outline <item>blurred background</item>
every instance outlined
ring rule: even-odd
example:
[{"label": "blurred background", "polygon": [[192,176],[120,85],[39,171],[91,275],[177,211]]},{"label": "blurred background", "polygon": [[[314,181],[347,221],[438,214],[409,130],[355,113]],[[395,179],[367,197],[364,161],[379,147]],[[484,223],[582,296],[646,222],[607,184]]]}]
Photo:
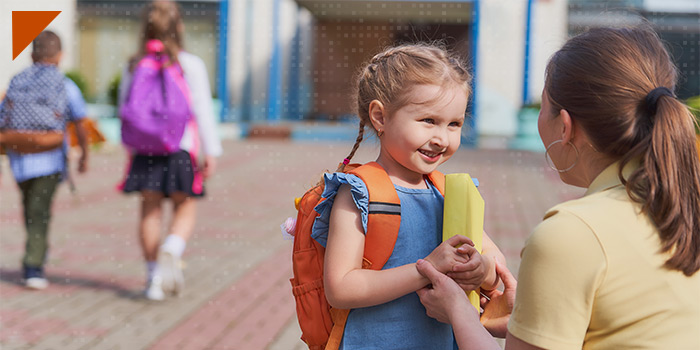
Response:
[{"label": "blurred background", "polygon": [[[465,144],[474,146],[542,150],[534,123],[543,84],[544,68],[549,57],[570,36],[591,27],[629,25],[645,21],[651,22],[667,44],[681,72],[681,83],[676,94],[683,100],[700,94],[700,3],[695,0],[614,0],[610,1],[520,0],[373,1],[357,0],[204,0],[200,1],[181,1],[186,29],[185,48],[201,57],[207,65],[214,100],[224,136],[234,138],[265,135],[312,140],[353,140],[356,134],[351,103],[352,78],[361,64],[384,47],[399,43],[422,41],[439,41],[460,54],[473,70],[474,95],[470,103],[471,127],[465,130]],[[10,14],[12,10],[63,10],[48,28],[57,32],[63,38],[65,57],[60,68],[77,82],[90,106],[90,116],[98,120],[101,129],[111,142],[119,142],[118,121],[114,107],[121,70],[136,50],[141,14],[145,1],[50,0],[5,0],[0,3],[0,30],[10,33]],[[0,44],[0,55],[3,67],[0,73],[0,91],[4,90],[12,76],[31,63],[29,47],[14,61],[10,60],[10,40],[3,40]]]}]

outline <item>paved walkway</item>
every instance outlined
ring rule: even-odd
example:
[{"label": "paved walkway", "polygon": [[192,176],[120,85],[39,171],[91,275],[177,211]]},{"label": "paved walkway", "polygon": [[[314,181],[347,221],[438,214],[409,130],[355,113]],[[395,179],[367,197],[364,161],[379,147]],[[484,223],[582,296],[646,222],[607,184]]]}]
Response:
[{"label": "paved walkway", "polygon": [[[159,302],[148,302],[141,297],[145,274],[136,232],[139,201],[136,196],[123,196],[114,189],[123,174],[126,156],[119,147],[105,147],[92,153],[90,173],[76,177],[78,195],[72,195],[62,185],[57,195],[51,227],[51,249],[46,270],[51,286],[43,291],[27,291],[21,285],[19,268],[25,239],[17,191],[4,158],[0,183],[0,348],[10,349],[302,349],[289,283],[291,242],[282,239],[278,225],[287,217],[295,215],[292,200],[317,180],[321,169],[333,170],[351,147],[348,143],[294,143],[286,141],[225,141],[225,154],[220,160],[217,173],[207,184],[208,196],[199,203],[196,229],[185,253],[186,290],[181,297]],[[461,150],[441,169],[445,172],[469,172],[480,180],[482,194],[487,204],[486,230],[507,255],[510,269],[517,271],[520,247],[547,208],[560,201],[579,196],[583,191],[562,185],[554,172],[546,168],[541,154],[500,150]],[[377,154],[376,144],[369,143],[360,148],[356,161],[369,161]]]}]

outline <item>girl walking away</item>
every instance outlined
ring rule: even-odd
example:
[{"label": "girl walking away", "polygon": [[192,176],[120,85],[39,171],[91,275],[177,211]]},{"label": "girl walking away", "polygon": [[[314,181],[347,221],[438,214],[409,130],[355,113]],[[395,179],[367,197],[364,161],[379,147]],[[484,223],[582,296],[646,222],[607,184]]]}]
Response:
[{"label": "girl walking away", "polygon": [[[503,293],[491,294],[481,321],[492,334],[506,338],[505,349],[700,349],[700,169],[692,113],[674,94],[679,73],[660,39],[649,26],[634,28],[604,28],[592,29],[571,39],[552,57],[547,66],[538,130],[552,164],[566,184],[587,188],[584,197],[559,204],[549,210],[524,245],[518,284],[503,266],[497,267],[506,287]],[[433,288],[420,291],[422,299],[432,315],[454,325],[460,349],[502,349],[479,324],[480,319],[456,285],[421,262],[418,269],[431,277]]]},{"label": "girl walking away", "polygon": [[[360,119],[359,134],[350,154],[335,173],[325,175],[324,201],[315,208],[320,213],[312,230],[312,237],[325,247],[324,279],[325,295],[334,309],[350,309],[340,345],[340,349],[453,349],[452,327],[428,317],[415,292],[430,282],[417,271],[415,261],[425,257],[437,270],[454,278],[466,289],[494,289],[498,282],[494,260],[504,258],[485,234],[483,256],[476,251],[465,236],[457,236],[441,244],[443,197],[430,175],[458,149],[468,100],[470,76],[457,59],[438,47],[422,44],[414,44],[390,48],[374,56],[360,74],[357,83],[357,106]],[[367,216],[396,211],[396,204],[371,202],[372,191],[361,177],[342,172],[363,139],[366,127],[376,134],[382,144],[376,163],[369,163],[385,172],[400,201],[400,224],[393,250],[381,269],[363,268],[363,254],[370,239]]]},{"label": "girl walking away", "polygon": [[[181,268],[181,257],[195,224],[196,199],[204,196],[203,180],[213,174],[216,166],[216,158],[222,151],[217,131],[206,68],[200,58],[184,51],[182,42],[184,27],[179,6],[171,1],[153,1],[145,9],[139,50],[123,73],[120,88],[120,114],[122,118],[122,138],[131,153],[128,175],[121,186],[124,193],[139,192],[142,198],[139,227],[140,242],[146,263],[147,275],[145,297],[151,300],[163,300],[167,292],[180,293],[185,283]],[[173,203],[173,214],[167,235],[161,245],[162,204],[168,197]],[[203,168],[198,160],[201,146],[204,156]],[[144,124],[152,122],[152,129]]]}]

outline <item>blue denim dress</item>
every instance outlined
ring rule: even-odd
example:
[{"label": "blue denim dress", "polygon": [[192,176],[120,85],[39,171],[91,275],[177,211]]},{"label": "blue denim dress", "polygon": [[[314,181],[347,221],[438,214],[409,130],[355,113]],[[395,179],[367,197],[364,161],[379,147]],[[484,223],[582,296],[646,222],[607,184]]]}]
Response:
[{"label": "blue denim dress", "polygon": [[[440,322],[427,316],[426,312],[415,291],[404,296],[381,305],[351,310],[349,315],[340,349],[438,349],[453,350],[454,340],[451,326]],[[430,184],[428,189],[412,189],[395,186],[401,203],[401,222],[397,240],[393,253],[383,268],[387,269],[415,262],[431,253],[441,242],[443,204],[444,198],[435,187]],[[365,185],[358,177],[349,174],[335,173],[325,175],[325,189],[323,195],[327,200],[319,204],[315,210],[321,214],[316,220],[312,232],[312,237],[325,246],[328,235],[328,224],[333,201],[340,184],[350,184],[353,199],[360,212],[364,231],[366,232],[368,205],[368,192]]]}]

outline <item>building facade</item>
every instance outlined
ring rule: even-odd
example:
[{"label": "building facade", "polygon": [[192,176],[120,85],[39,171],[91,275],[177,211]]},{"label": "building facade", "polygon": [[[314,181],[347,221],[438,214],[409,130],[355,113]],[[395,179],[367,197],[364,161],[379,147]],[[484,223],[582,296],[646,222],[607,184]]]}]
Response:
[{"label": "building facade", "polygon": [[[459,54],[470,67],[474,75],[474,95],[470,105],[471,135],[512,136],[518,127],[517,112],[524,105],[539,101],[544,82],[544,68],[549,57],[571,35],[592,26],[637,23],[644,18],[652,22],[667,42],[683,75],[679,96],[684,97],[700,94],[698,58],[700,27],[698,4],[695,0],[627,0],[590,1],[574,0],[436,0],[428,1],[308,0],[200,0],[180,1],[185,23],[185,49],[201,57],[207,66],[213,95],[220,103],[220,121],[247,124],[307,121],[316,122],[334,122],[352,120],[352,85],[354,77],[363,62],[387,46],[416,41],[438,41]],[[78,71],[86,79],[88,100],[98,103],[113,103],[115,82],[137,48],[144,1],[118,0],[38,0],[34,1],[11,0],[0,2],[0,26],[9,34],[11,10],[63,10],[49,28],[58,32],[64,43],[63,71]],[[12,75],[30,64],[29,49],[11,62],[11,44],[7,41],[0,45],[0,55],[8,68],[0,71],[0,86],[6,87]]]}]

